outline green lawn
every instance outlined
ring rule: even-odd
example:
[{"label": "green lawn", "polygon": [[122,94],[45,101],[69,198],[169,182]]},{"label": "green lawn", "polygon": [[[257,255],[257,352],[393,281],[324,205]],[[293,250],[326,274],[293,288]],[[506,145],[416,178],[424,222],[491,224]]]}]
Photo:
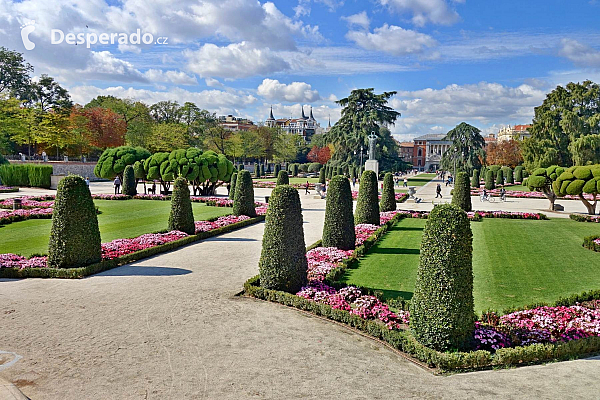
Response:
[{"label": "green lawn", "polygon": [[[429,182],[436,177],[436,173],[423,173],[415,176],[411,178],[408,178],[408,186],[423,186]],[[405,192],[409,189],[402,186],[404,177],[400,177],[400,188],[395,189],[396,192]]]},{"label": "green lawn", "polygon": [[[303,178],[291,177],[289,178],[290,184],[305,184],[307,180],[311,183],[318,183],[319,179],[317,178]],[[254,178],[254,181],[267,181],[276,182],[276,178],[260,178],[258,179]]]},{"label": "green lawn", "polygon": [[[504,219],[485,219],[481,222],[472,222],[474,252],[473,256],[475,308],[477,312],[489,309],[502,310],[509,307],[520,306],[537,302],[552,302],[560,297],[600,288],[600,254],[582,247],[583,237],[599,233],[600,229],[596,224],[575,222],[568,219],[552,219],[547,221],[514,220]],[[385,298],[412,298],[418,265],[420,241],[425,220],[415,219],[404,219],[394,226],[377,245],[372,248],[356,269],[349,270],[344,278],[347,283],[368,287],[383,291]]]},{"label": "green lawn", "polygon": [[[170,201],[138,200],[94,200],[96,204],[102,212],[98,217],[102,241],[106,242],[120,238],[128,238],[165,229],[167,229],[168,219],[171,205]],[[51,219],[33,219],[14,223],[0,227],[0,253],[14,253],[26,256],[37,253],[46,253],[51,225]],[[231,214],[231,208],[221,207],[210,207],[200,203],[192,203],[193,207],[195,220],[203,220],[224,215]]]}]

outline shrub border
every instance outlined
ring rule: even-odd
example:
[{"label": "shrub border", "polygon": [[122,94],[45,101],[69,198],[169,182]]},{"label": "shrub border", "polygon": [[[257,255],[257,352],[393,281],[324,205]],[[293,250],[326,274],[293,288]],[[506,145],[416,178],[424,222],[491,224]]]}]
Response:
[{"label": "shrub border", "polygon": [[0,189],[0,193],[12,193],[19,192],[19,187],[9,187],[11,188]]},{"label": "shrub border", "polygon": [[[600,216],[597,215],[593,216],[588,215],[570,214],[569,217],[572,220],[579,222],[600,223]],[[596,217],[596,220],[593,219],[593,217]]]},{"label": "shrub border", "polygon": [[595,240],[600,239],[600,235],[593,235],[584,238],[583,247],[596,252],[600,252],[600,244],[595,243]]},{"label": "shrub border", "polygon": [[135,252],[110,260],[103,260],[98,263],[92,264],[84,267],[56,269],[57,268],[28,268],[24,269],[12,268],[0,268],[0,278],[10,278],[14,279],[31,278],[52,278],[75,279],[81,278],[118,267],[123,265],[149,257],[176,249],[189,244],[236,230],[240,228],[264,221],[266,216],[262,215],[246,220],[242,221],[206,232],[200,232],[197,234],[188,236],[181,239]]}]

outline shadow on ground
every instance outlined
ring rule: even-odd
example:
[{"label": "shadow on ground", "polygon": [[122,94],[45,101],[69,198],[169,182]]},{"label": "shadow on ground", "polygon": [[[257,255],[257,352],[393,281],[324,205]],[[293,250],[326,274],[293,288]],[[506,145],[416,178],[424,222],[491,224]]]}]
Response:
[{"label": "shadow on ground", "polygon": [[127,265],[96,274],[95,276],[173,276],[190,274],[192,271],[187,269],[167,267],[151,266],[143,266]]}]

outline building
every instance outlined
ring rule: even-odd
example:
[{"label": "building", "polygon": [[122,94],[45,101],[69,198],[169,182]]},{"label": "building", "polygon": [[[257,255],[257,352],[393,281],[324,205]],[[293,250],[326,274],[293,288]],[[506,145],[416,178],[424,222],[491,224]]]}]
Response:
[{"label": "building", "polygon": [[414,143],[412,142],[402,142],[398,144],[399,150],[399,157],[404,161],[412,164],[413,159],[413,155]]},{"label": "building", "polygon": [[501,143],[500,142],[512,140],[522,140],[531,137],[531,134],[529,133],[529,129],[532,125],[516,125],[512,126],[508,125],[508,126],[501,128],[498,133],[497,138],[497,142]]},{"label": "building", "polygon": [[257,127],[253,122],[247,119],[243,118],[234,117],[233,115],[228,115],[226,116],[220,116],[218,120],[219,125],[223,126],[224,129],[235,132],[240,131],[248,131]]},{"label": "building", "polygon": [[497,141],[496,135],[494,134],[490,134],[486,137],[484,137],[485,145],[485,147],[491,143],[496,143]]},{"label": "building", "polygon": [[452,141],[448,140],[445,140],[446,134],[427,134],[414,139],[414,144],[412,158],[413,167],[421,171],[434,171],[440,168],[441,160],[444,152],[450,148]]},{"label": "building", "polygon": [[302,136],[306,142],[310,142],[311,138],[314,134],[322,132],[322,129],[319,124],[315,119],[313,115],[312,106],[308,118],[305,114],[302,106],[302,114],[300,118],[274,119],[272,108],[271,106],[270,116],[265,121],[265,125],[268,127],[280,127],[284,132],[298,134]]}]

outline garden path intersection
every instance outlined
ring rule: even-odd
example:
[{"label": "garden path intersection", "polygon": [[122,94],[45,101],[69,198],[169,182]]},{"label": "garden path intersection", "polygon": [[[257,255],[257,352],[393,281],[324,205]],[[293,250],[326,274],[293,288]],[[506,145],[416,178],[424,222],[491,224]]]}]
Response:
[{"label": "garden path intersection", "polygon": [[[0,324],[3,335],[0,350],[21,354],[22,359],[0,372],[0,377],[18,383],[25,395],[33,399],[154,399],[337,398],[366,399],[415,398],[595,398],[600,391],[600,357],[497,371],[484,371],[446,376],[434,376],[378,343],[343,327],[279,305],[236,296],[246,279],[257,274],[263,228],[261,223],[80,280],[0,280]],[[305,242],[311,244],[320,238],[323,224],[325,202],[300,193],[303,207]],[[418,195],[424,198],[423,204],[400,204],[401,208],[431,207],[436,182],[432,182],[419,190]],[[515,206],[521,211],[539,211],[548,207],[545,200],[519,199]],[[585,211],[579,201],[563,201],[568,211]],[[270,193],[270,189],[255,189],[257,201]],[[493,209],[510,209],[512,203],[495,203]],[[490,209],[488,203],[480,207],[479,199],[473,198],[474,209]],[[444,201],[450,201],[449,190],[443,187]],[[92,190],[103,190],[103,184],[92,184]]]}]

